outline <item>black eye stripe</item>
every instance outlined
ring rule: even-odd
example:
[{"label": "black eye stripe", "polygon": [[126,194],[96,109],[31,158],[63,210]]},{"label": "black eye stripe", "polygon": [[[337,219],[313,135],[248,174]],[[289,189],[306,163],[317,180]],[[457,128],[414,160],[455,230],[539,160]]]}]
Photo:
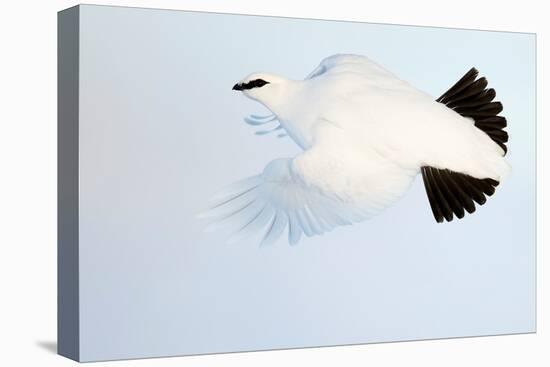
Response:
[{"label": "black eye stripe", "polygon": [[241,85],[241,88],[244,90],[248,89],[257,88],[261,87],[267,84],[269,84],[270,83],[262,79],[255,79]]}]

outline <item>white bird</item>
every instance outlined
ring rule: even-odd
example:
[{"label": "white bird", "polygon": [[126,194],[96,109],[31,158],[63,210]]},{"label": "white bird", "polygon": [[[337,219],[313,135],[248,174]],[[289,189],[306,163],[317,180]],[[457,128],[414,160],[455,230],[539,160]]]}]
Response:
[{"label": "white bird", "polygon": [[303,80],[291,80],[280,76],[264,73],[252,73],[232,88],[262,104],[274,114],[269,116],[250,116],[244,121],[256,126],[275,121],[279,123],[274,129],[258,132],[262,134],[283,130],[303,151],[294,157],[276,159],[267,164],[262,173],[234,184],[216,196],[203,216],[213,218],[210,228],[229,227],[235,232],[234,241],[255,233],[262,233],[262,244],[274,243],[288,228],[289,244],[297,244],[303,233],[307,236],[320,235],[337,227],[362,221],[373,216],[394,203],[407,191],[417,174],[421,173],[433,214],[438,223],[476,211],[475,202],[481,206],[510,169],[504,158],[508,136],[503,129],[506,125],[505,118],[497,115],[503,110],[500,102],[494,102],[495,91],[487,88],[486,78],[477,79],[478,73],[474,67],[437,100],[402,80],[364,56],[352,55],[333,55],[323,60],[318,67]]}]

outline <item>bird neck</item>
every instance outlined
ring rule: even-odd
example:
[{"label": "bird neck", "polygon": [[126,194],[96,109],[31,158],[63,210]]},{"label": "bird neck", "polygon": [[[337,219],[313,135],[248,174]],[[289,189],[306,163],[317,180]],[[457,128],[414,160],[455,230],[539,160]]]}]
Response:
[{"label": "bird neck", "polygon": [[267,98],[261,101],[260,102],[275,114],[280,117],[284,118],[287,113],[292,105],[294,100],[296,96],[300,91],[302,87],[302,81],[288,80],[285,83],[280,85],[278,90]]}]

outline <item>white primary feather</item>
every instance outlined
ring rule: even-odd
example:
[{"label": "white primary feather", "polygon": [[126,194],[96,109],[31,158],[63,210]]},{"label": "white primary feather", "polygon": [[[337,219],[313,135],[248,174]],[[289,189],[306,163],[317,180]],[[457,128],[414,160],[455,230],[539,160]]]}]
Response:
[{"label": "white primary feather", "polygon": [[[340,197],[330,189],[331,182],[324,179],[323,174],[327,167],[316,155],[305,154],[292,159],[278,159],[269,163],[262,174],[245,180],[234,185],[218,197],[209,210],[201,216],[214,220],[209,229],[225,228],[235,233],[231,241],[237,241],[249,235],[263,230],[262,244],[269,244],[277,240],[289,223],[289,243],[296,244],[303,233],[307,236],[319,235],[331,230],[337,226],[350,224],[361,221],[377,213],[392,197],[391,192],[386,198],[371,202],[354,200],[350,198]],[[333,164],[340,164],[339,160],[335,159]],[[319,172],[311,176],[310,172]]]},{"label": "white primary feather", "polygon": [[503,158],[504,151],[469,119],[462,116],[392,74],[363,56],[349,55],[337,55],[326,58],[304,81],[294,81],[268,74],[251,74],[243,83],[261,79],[269,83],[259,88],[243,90],[245,95],[261,103],[274,114],[266,116],[250,116],[244,119],[249,125],[258,126],[277,121],[281,124],[255,134],[262,135],[283,129],[305,151],[293,158],[274,160],[266,166],[263,173],[232,186],[223,192],[204,215],[213,219],[213,227],[228,227],[236,232],[236,240],[263,231],[263,244],[274,243],[288,227],[289,243],[296,244],[303,234],[309,236],[322,234],[338,226],[347,225],[369,218],[395,202],[408,188],[422,166],[428,166],[460,172],[480,179],[490,178],[499,181],[510,168]]}]

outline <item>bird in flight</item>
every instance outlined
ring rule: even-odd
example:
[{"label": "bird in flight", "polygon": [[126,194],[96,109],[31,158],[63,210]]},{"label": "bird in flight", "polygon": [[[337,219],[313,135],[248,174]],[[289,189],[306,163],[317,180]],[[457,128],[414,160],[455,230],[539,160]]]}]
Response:
[{"label": "bird in flight", "polygon": [[499,116],[503,104],[494,100],[496,95],[484,77],[478,78],[478,72],[474,67],[440,97],[435,100],[364,56],[339,54],[326,58],[303,80],[293,80],[267,73],[253,73],[234,85],[233,89],[260,103],[273,113],[268,116],[250,116],[244,119],[250,125],[259,126],[270,123],[277,124],[273,129],[258,131],[259,135],[279,132],[279,136],[288,136],[303,150],[296,156],[275,159],[267,164],[262,173],[233,184],[214,197],[209,208],[201,215],[211,219],[210,228],[227,227],[233,231],[233,240],[237,241],[253,234],[262,235],[261,244],[271,244],[287,231],[289,244],[297,244],[302,236],[320,235],[337,227],[360,222],[379,213],[402,197],[418,174],[422,176],[430,208],[437,222],[452,221],[476,210],[476,204],[483,205],[510,168],[504,157],[507,150],[506,118]]}]

